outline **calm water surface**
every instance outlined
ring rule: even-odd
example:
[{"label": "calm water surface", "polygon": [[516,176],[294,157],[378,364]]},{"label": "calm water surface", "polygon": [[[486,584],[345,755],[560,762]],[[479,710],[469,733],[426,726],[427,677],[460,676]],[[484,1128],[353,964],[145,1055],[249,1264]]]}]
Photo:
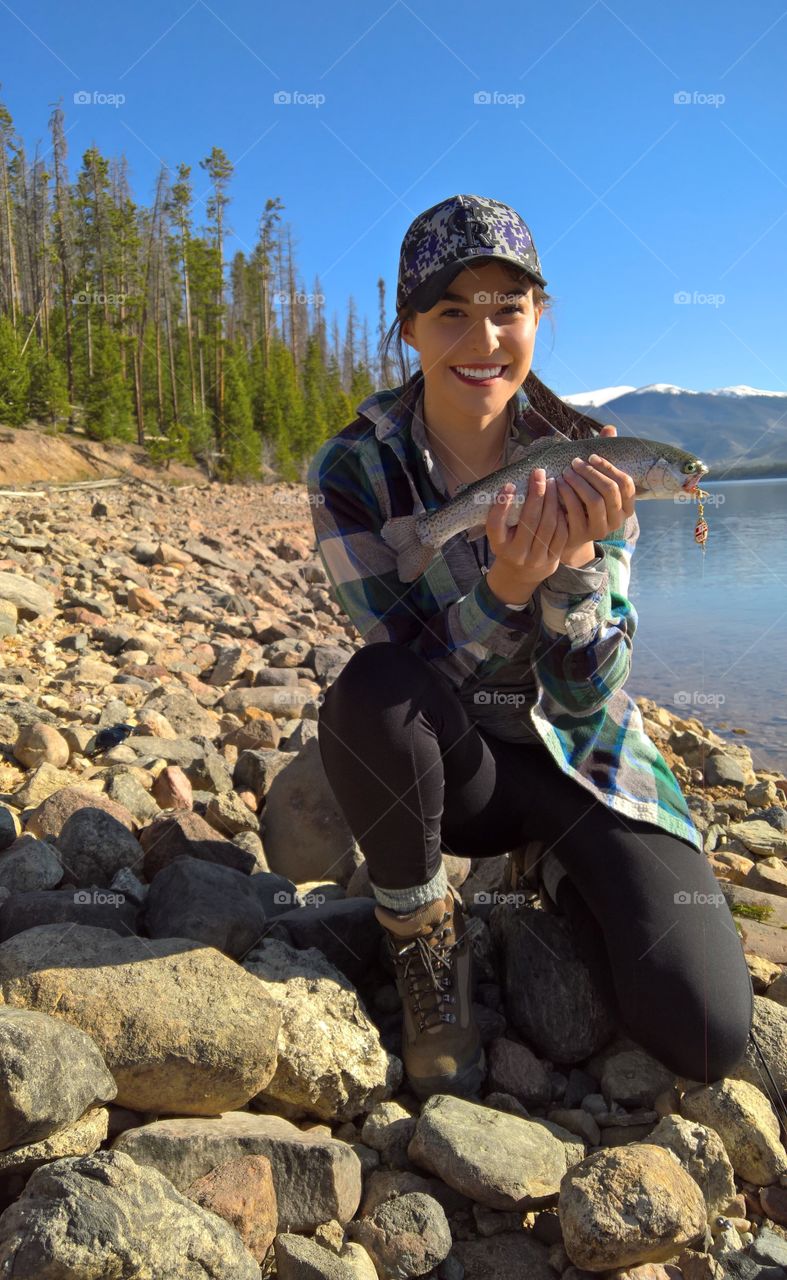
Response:
[{"label": "calm water surface", "polygon": [[[709,532],[704,555],[692,538],[698,504],[663,501],[636,502],[641,533],[632,560],[630,595],[640,622],[634,639],[632,669],[626,687],[631,696],[645,695],[680,713],[694,715],[723,736],[749,745],[756,768],[787,770],[787,479],[713,482],[709,476],[704,486],[712,495],[704,510]],[[732,734],[732,728],[746,729],[746,735]]]}]

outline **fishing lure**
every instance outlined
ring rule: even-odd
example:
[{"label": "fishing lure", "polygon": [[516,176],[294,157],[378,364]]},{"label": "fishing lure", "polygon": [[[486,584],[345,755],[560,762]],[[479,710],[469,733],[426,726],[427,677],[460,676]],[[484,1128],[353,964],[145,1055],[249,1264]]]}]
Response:
[{"label": "fishing lure", "polygon": [[703,499],[710,497],[709,491],[705,491],[698,487],[693,492],[697,499],[698,503],[698,516],[694,531],[694,540],[701,548],[704,556],[706,546],[705,546],[709,532],[707,523],[704,518],[704,510]]}]

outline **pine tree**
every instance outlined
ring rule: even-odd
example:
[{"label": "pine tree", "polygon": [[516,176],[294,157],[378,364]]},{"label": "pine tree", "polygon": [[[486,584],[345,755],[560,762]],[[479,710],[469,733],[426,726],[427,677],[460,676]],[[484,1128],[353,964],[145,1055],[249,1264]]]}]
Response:
[{"label": "pine tree", "polygon": [[93,375],[88,383],[84,400],[84,421],[87,434],[91,439],[102,440],[112,439],[129,440],[134,439],[130,394],[122,376],[118,337],[109,327],[102,325],[95,330],[93,346]]},{"label": "pine tree", "polygon": [[28,399],[29,375],[28,363],[21,351],[21,345],[11,320],[0,314],[0,421],[15,426],[21,425],[26,420]]},{"label": "pine tree", "polygon": [[225,354],[224,370],[225,376],[225,392],[220,437],[223,443],[223,455],[219,470],[223,480],[246,480],[260,477],[261,440],[253,425],[250,394],[241,356],[228,345]]},{"label": "pine tree", "polygon": [[27,412],[30,418],[53,425],[57,424],[58,419],[68,416],[69,406],[65,370],[52,352],[48,353],[37,343],[32,343],[27,352],[27,361],[29,372],[29,382]]}]

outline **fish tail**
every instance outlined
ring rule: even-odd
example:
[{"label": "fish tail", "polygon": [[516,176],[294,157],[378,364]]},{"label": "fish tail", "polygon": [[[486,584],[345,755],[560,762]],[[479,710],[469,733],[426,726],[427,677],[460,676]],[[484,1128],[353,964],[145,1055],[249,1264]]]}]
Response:
[{"label": "fish tail", "polygon": [[423,543],[418,536],[417,527],[419,517],[412,515],[389,519],[382,525],[381,534],[384,540],[397,554],[397,572],[400,580],[407,582],[412,581],[422,574],[431,563],[436,553],[436,548]]}]

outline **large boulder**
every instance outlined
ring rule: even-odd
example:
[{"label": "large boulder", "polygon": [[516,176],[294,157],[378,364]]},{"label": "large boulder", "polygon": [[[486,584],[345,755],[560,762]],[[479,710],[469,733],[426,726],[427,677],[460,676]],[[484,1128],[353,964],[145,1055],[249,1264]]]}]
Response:
[{"label": "large boulder", "polygon": [[159,818],[141,831],[139,837],[145,855],[143,865],[145,878],[149,881],[178,857],[186,856],[218,864],[249,874],[256,868],[257,861],[254,855],[222,836],[198,813],[191,811],[181,811],[172,816]]},{"label": "large boulder", "polygon": [[450,1186],[480,1204],[498,1210],[526,1210],[554,1201],[567,1166],[566,1149],[561,1141],[539,1123],[445,1094],[434,1094],[423,1105],[408,1152],[411,1161],[439,1177]]},{"label": "large boulder", "polygon": [[269,868],[299,883],[330,878],[346,886],[355,868],[354,838],[338,805],[325,773],[316,739],[311,739],[297,754],[289,765],[279,771],[271,782],[262,817],[262,836]]},{"label": "large boulder", "polygon": [[489,920],[493,939],[502,954],[505,1005],[510,1023],[538,1056],[562,1065],[582,1062],[608,1042],[615,1029],[615,1014],[608,1008],[586,963],[579,954],[568,923],[564,918],[537,911],[528,911],[526,919],[502,902],[493,909]]},{"label": "large boulder", "polygon": [[41,839],[56,842],[67,820],[76,812],[88,808],[108,813],[132,832],[136,825],[133,816],[121,805],[117,803],[96,788],[104,783],[97,783],[92,789],[82,786],[65,786],[51,794],[25,816],[25,831]]},{"label": "large boulder", "polygon": [[86,1110],[97,1102],[108,1102],[116,1097],[117,1088],[97,1045],[85,1032],[61,1020],[33,1010],[3,1006],[0,1010],[0,1150],[37,1141],[78,1120]]},{"label": "large boulder", "polygon": [[256,979],[216,950],[179,938],[146,940],[136,937],[119,938],[113,931],[70,925],[45,925],[21,933],[0,945],[0,991],[6,1004],[52,1014],[89,1034],[101,1051],[118,1087],[117,1104],[142,1112],[211,1115],[243,1105],[269,1083],[276,1067],[276,1043],[280,1022],[279,1008]]},{"label": "large boulder", "polygon": [[46,616],[54,613],[55,601],[52,593],[22,574],[3,571],[0,575],[0,599],[13,604],[23,619],[34,619],[42,615]]},{"label": "large boulder", "polygon": [[116,874],[123,866],[136,870],[142,862],[143,851],[138,841],[125,825],[110,814],[98,809],[86,807],[72,814],[65,822],[57,841],[58,849],[67,877],[80,887],[90,884],[108,888]]},{"label": "large boulder", "polygon": [[634,1143],[594,1152],[567,1172],[561,1183],[557,1207],[566,1251],[574,1265],[594,1272],[639,1263],[664,1261],[680,1252],[682,1246],[703,1242],[708,1217],[702,1191],[671,1151],[649,1143]]},{"label": "large boulder", "polygon": [[154,1166],[182,1191],[224,1162],[246,1155],[264,1155],[270,1160],[277,1201],[279,1231],[312,1232],[321,1223],[335,1219],[344,1224],[354,1217],[361,1199],[361,1162],[351,1145],[328,1136],[319,1129],[303,1131],[284,1118],[273,1115],[257,1115],[243,1111],[234,1111],[211,1118],[171,1118],[127,1130],[116,1139],[112,1149],[128,1153],[138,1164]]},{"label": "large boulder", "polygon": [[264,990],[280,1007],[282,1018],[275,1075],[253,1102],[262,1108],[275,1110],[280,1102],[289,1116],[309,1116],[325,1120],[348,1121],[394,1093],[402,1081],[402,1063],[382,1047],[378,1030],[366,1014],[356,992],[344,976],[316,949],[298,950],[281,941],[271,940],[250,954],[243,967],[260,980]]},{"label": "large boulder", "polygon": [[153,877],[145,904],[145,927],[149,936],[155,938],[176,937],[191,938],[217,949],[235,959],[241,959],[262,939],[267,927],[267,916],[260,901],[251,886],[253,878],[231,868],[189,857],[178,857]]},{"label": "large boulder", "polygon": [[18,1199],[0,1217],[0,1274],[19,1280],[106,1280],[110,1277],[181,1277],[185,1280],[260,1280],[260,1267],[231,1226],[178,1192],[158,1171],[137,1164],[124,1153],[104,1151],[90,1156],[58,1160],[35,1171]]}]

